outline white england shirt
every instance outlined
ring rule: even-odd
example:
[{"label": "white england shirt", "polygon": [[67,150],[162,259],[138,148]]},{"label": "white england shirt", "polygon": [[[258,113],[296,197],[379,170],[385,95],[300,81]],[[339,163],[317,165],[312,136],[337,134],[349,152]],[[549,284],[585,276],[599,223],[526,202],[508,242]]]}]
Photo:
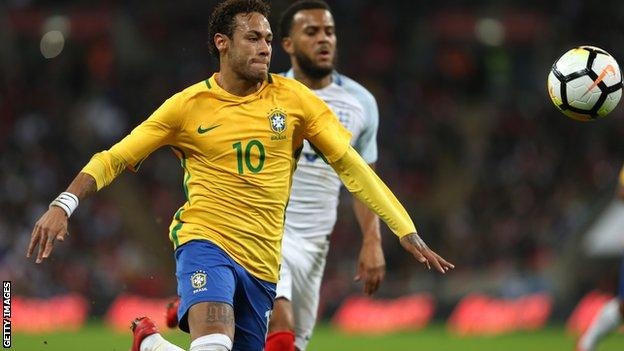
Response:
[{"label": "white england shirt", "polygon": [[[306,140],[293,177],[293,182],[289,201],[286,211],[284,240],[299,242],[299,238],[305,239],[311,243],[327,243],[327,236],[331,234],[337,218],[337,210],[341,181],[333,169],[316,153],[311,145]],[[352,134],[351,143],[368,165],[377,161],[377,147],[376,138],[378,126],[378,111],[376,102],[372,94],[356,82],[345,76],[334,72],[332,83],[323,89],[313,90],[315,94],[325,101],[338,117],[340,121]],[[293,78],[292,70],[285,74],[286,77]]]}]

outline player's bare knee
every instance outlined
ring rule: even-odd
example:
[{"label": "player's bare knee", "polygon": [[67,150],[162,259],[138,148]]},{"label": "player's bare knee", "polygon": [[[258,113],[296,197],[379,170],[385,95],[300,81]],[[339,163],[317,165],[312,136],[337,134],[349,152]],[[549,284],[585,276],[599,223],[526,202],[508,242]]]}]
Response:
[{"label": "player's bare knee", "polygon": [[282,331],[294,331],[294,318],[293,314],[292,303],[288,300],[284,298],[277,298],[274,303],[274,307],[270,317],[268,329],[269,333],[277,332]]},{"label": "player's bare knee", "polygon": [[192,306],[189,310],[188,317],[189,328],[192,340],[211,334],[222,334],[227,336],[232,341],[234,337],[234,312],[232,306],[226,303],[214,302],[202,302]]}]

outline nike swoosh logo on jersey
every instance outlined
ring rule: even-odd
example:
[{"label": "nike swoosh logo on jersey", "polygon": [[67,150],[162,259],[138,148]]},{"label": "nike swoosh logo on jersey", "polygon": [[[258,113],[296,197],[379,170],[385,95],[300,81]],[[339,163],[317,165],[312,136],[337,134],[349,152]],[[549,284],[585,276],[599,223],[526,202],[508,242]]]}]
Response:
[{"label": "nike swoosh logo on jersey", "polygon": [[597,78],[582,96],[584,96],[597,86],[602,80],[606,77],[607,73],[616,74],[616,70],[613,66],[609,64],[603,69]]},{"label": "nike swoosh logo on jersey", "polygon": [[220,126],[221,125],[216,125],[205,129],[200,125],[197,130],[197,131],[199,134],[203,134],[207,132]]}]

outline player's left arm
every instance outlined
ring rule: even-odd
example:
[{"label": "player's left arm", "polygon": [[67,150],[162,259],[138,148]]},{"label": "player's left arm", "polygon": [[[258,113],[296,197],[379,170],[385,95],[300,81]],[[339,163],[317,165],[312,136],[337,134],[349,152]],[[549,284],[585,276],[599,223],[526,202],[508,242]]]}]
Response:
[{"label": "player's left arm", "polygon": [[424,241],[420,238],[412,221],[404,208],[394,195],[375,173],[349,144],[349,133],[340,124],[334,116],[324,116],[328,121],[321,130],[307,137],[310,142],[321,152],[339,176],[346,187],[354,196],[377,214],[400,239],[401,246],[429,268],[433,265],[441,274],[455,267],[428,247]]},{"label": "player's left arm", "polygon": [[429,248],[419,236],[411,219],[403,207],[394,195],[349,143],[351,135],[340,123],[335,115],[323,101],[313,94],[310,90],[299,84],[299,96],[304,113],[304,136],[318,150],[337,173],[348,190],[358,199],[377,214],[400,239],[401,245],[419,261],[429,267],[434,266],[439,272],[443,273],[455,267]]},{"label": "player's left arm", "polygon": [[[447,261],[429,248],[419,236],[414,225],[406,211],[394,195],[368,165],[362,159],[350,145],[343,155],[330,163],[350,192],[378,215],[399,238],[402,246],[418,260],[429,268],[432,266],[442,273],[454,268],[454,265]],[[324,149],[317,145],[320,151]]]},{"label": "player's left arm", "polygon": [[31,239],[26,254],[30,258],[38,246],[39,248],[35,263],[40,263],[51,254],[55,241],[64,241],[67,234],[68,222],[69,218],[80,202],[92,194],[109,184],[126,168],[136,170],[144,158],[159,147],[171,142],[181,120],[178,105],[180,93],[169,99],[146,120],[139,125],[128,135],[108,150],[95,154],[89,162],[75,178],[65,192],[61,193],[50,205],[48,209],[40,218],[35,225],[31,234]]}]

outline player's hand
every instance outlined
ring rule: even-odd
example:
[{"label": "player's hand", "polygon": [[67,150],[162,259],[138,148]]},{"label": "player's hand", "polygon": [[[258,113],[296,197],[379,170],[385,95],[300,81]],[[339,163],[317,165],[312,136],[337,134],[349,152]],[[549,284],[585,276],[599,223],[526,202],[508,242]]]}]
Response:
[{"label": "player's hand", "polygon": [[425,264],[429,270],[432,266],[441,273],[446,273],[449,269],[453,269],[454,265],[444,259],[429,248],[423,240],[419,237],[417,233],[412,233],[401,238],[400,242],[404,249],[411,253],[419,262]]},{"label": "player's hand", "polygon": [[36,263],[40,263],[51,254],[55,240],[64,241],[65,236],[68,234],[68,218],[66,213],[60,208],[52,205],[48,210],[36,223],[31,235],[31,240],[26,255],[26,256],[30,258],[38,244],[39,246],[38,255],[37,253]]},{"label": "player's hand", "polygon": [[358,281],[364,280],[363,293],[369,296],[376,292],[384,278],[385,274],[385,261],[383,252],[380,241],[363,242],[359,255],[357,273],[353,280]]}]

